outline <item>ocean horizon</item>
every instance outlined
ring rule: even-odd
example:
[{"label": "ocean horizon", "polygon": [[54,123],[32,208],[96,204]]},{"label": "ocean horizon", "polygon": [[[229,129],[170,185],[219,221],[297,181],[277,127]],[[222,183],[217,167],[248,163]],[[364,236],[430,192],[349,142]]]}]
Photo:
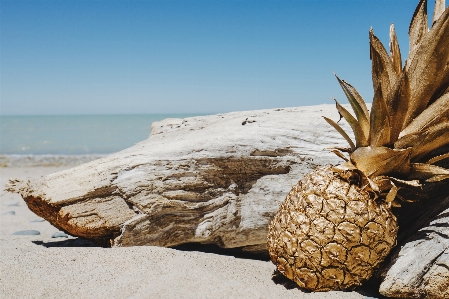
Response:
[{"label": "ocean horizon", "polygon": [[182,118],[205,115],[190,113],[188,114],[137,114],[85,115],[55,115],[37,116],[33,115],[19,116],[0,116],[0,166],[29,164],[33,165],[37,163],[54,165],[77,164],[120,151],[148,138],[150,134],[152,123],[168,118]]}]

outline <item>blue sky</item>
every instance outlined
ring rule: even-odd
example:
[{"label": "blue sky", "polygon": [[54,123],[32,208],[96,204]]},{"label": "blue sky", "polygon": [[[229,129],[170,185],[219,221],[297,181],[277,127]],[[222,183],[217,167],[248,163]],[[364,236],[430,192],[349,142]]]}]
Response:
[{"label": "blue sky", "polygon": [[[1,39],[1,91],[0,114],[9,115],[164,113],[219,113],[233,111],[332,103],[331,96],[346,102],[332,71],[353,85],[369,103],[372,98],[368,35],[369,27],[373,27],[376,35],[388,46],[389,25],[395,23],[403,58],[408,54],[408,26],[417,2],[408,0],[297,1],[46,1],[0,1]],[[432,16],[433,0],[428,14]]]}]

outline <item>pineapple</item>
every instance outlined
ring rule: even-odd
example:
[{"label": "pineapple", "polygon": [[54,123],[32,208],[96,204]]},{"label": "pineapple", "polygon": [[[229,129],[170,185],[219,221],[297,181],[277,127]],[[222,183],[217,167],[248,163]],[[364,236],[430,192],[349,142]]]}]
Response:
[{"label": "pineapple", "polygon": [[445,0],[436,0],[432,26],[429,31],[427,16],[427,1],[421,0],[416,9],[409,28],[410,50],[404,68],[393,24],[390,28],[390,55],[371,29],[369,34],[374,96],[370,114],[365,103],[355,88],[336,77],[354,111],[355,117],[336,101],[336,107],[341,116],[350,124],[354,134],[355,144],[337,123],[330,119],[325,118],[349,143],[349,148],[336,148],[331,150],[345,161],[341,165],[320,167],[306,176],[293,187],[269,225],[267,241],[270,257],[280,272],[303,288],[312,291],[343,290],[360,284],[369,278],[396,243],[398,224],[391,207],[399,207],[402,201],[412,201],[424,196],[422,188],[427,183],[440,181],[449,178],[449,170],[434,164],[449,157],[449,153],[440,153],[449,142],[449,8],[445,8]]}]

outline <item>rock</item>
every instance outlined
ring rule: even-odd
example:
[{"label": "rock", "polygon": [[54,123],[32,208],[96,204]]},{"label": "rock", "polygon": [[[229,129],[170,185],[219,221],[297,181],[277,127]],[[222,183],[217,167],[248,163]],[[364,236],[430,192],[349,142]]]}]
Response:
[{"label": "rock", "polygon": [[40,232],[36,230],[21,230],[23,231],[18,231],[13,233],[12,235],[40,235]]},{"label": "rock", "polygon": [[47,220],[40,218],[39,219],[35,219],[29,221],[32,223],[40,222],[44,222]]},{"label": "rock", "polygon": [[57,232],[51,235],[53,236],[50,237],[55,238],[68,238],[68,235],[62,232]]}]

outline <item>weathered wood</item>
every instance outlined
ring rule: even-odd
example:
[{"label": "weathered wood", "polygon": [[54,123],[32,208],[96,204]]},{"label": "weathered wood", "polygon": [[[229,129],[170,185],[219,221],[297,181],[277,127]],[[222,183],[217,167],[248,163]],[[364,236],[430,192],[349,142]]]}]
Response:
[{"label": "weathered wood", "polygon": [[[390,259],[387,259],[382,275],[384,280],[380,286],[380,293],[388,297],[411,298],[449,298],[449,196],[440,195],[430,199],[430,203],[422,202],[413,207],[406,207],[407,211],[400,215],[400,224],[402,224],[402,230],[399,241],[402,246],[398,246],[392,251]],[[448,195],[449,184],[440,185],[440,190]]]},{"label": "weathered wood", "polygon": [[449,234],[448,236],[449,209],[440,215],[440,218],[431,223],[429,226],[421,230],[414,238],[409,240],[400,250],[389,265],[387,274],[380,287],[380,293],[389,297],[412,298],[449,298]]},{"label": "weathered wood", "polygon": [[332,104],[320,106],[241,112],[183,119],[168,119],[153,124],[150,138],[126,150],[92,162],[33,181],[12,181],[9,188],[20,193],[32,211],[48,220],[55,226],[74,235],[94,239],[107,239],[115,246],[149,245],[172,246],[188,242],[215,243],[223,247],[244,247],[248,250],[265,250],[267,223],[289,190],[306,172],[323,163],[338,163],[339,159],[323,148],[337,145],[345,146],[345,141],[320,117],[324,115],[337,120],[338,115]]}]

